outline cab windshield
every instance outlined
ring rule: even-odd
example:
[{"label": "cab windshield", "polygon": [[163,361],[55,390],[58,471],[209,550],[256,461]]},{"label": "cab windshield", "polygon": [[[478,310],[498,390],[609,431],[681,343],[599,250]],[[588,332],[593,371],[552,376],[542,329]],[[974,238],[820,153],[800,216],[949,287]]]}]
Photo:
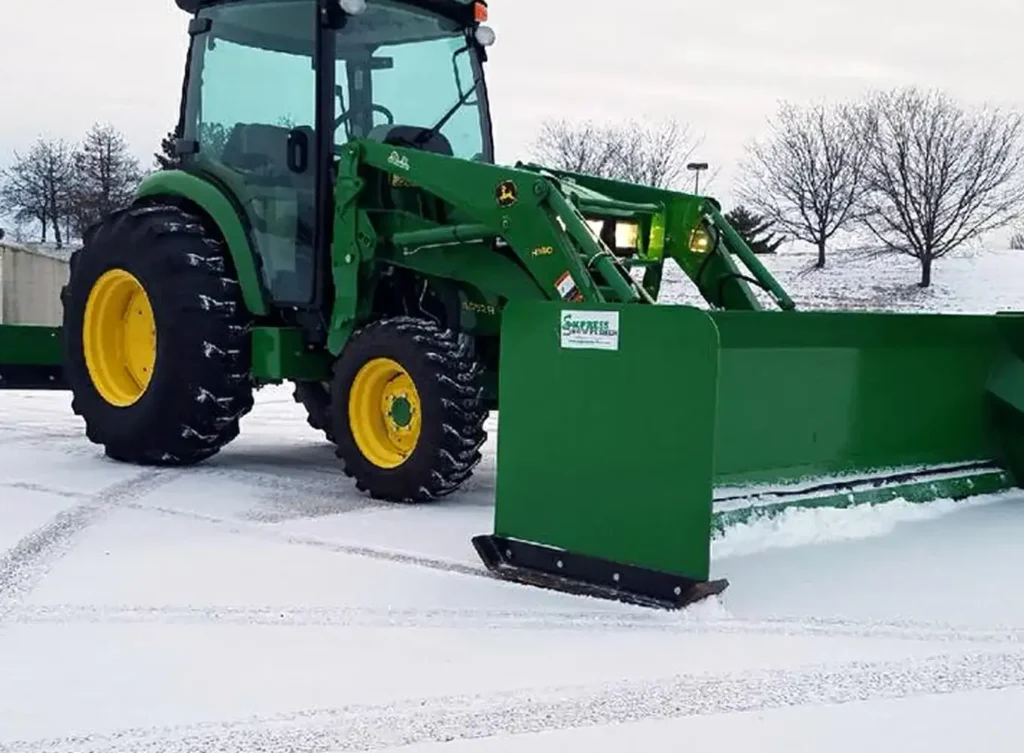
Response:
[{"label": "cab windshield", "polygon": [[[334,31],[336,49],[334,103],[336,146],[358,136],[375,136],[374,126],[392,125],[426,129],[433,127],[466,93],[470,94],[439,130],[457,158],[493,160],[493,153],[480,54],[462,26],[436,13],[393,0],[369,0],[364,13],[345,17],[343,27]],[[212,22],[209,30],[198,38],[193,53],[191,85],[187,97],[186,134],[200,142],[204,154],[216,160],[237,124],[261,124],[286,128],[314,125],[316,94],[314,60],[316,9],[314,0],[252,0],[248,2],[213,5],[200,12],[200,18]]]},{"label": "cab windshield", "polygon": [[457,158],[492,160],[480,61],[475,46],[469,42],[465,30],[455,23],[425,10],[386,0],[371,0],[363,14],[348,17],[343,28],[337,32],[336,105],[337,123],[336,142],[341,143],[351,138],[373,134],[373,128],[390,125],[431,129],[455,108],[439,129]]}]

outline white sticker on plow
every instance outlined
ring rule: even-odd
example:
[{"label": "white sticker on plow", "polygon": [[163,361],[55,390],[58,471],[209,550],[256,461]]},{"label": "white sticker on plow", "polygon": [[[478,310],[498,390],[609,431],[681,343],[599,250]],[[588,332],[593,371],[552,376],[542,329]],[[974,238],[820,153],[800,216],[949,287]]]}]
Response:
[{"label": "white sticker on plow", "polygon": [[619,313],[615,311],[585,311],[565,310],[561,315],[560,339],[562,349],[585,349],[618,350],[619,334]]},{"label": "white sticker on plow", "polygon": [[565,271],[558,279],[555,284],[556,289],[562,299],[568,300],[573,296],[576,291],[576,285],[569,271]]}]

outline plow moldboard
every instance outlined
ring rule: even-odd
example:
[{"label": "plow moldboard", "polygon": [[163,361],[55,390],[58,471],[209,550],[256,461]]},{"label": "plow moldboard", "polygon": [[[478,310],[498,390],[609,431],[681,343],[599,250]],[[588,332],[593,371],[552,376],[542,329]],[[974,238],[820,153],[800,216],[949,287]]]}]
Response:
[{"label": "plow moldboard", "polygon": [[1001,317],[839,312],[713,312],[721,342],[715,484],[778,483],[812,477],[906,467],[995,460],[1001,456],[1001,436],[993,420],[993,407],[985,387],[998,355],[1005,347]]}]

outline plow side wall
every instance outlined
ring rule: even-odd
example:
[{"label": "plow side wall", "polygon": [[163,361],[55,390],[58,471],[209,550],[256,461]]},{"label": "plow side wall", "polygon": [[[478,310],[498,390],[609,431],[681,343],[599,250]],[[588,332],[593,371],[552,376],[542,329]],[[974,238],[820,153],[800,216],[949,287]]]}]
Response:
[{"label": "plow side wall", "polygon": [[[500,365],[501,401],[495,534],[703,581],[708,576],[718,340],[714,324],[705,313],[695,308],[627,305],[564,306],[556,302],[513,302],[503,312]],[[618,314],[618,350],[562,348],[561,343],[562,314],[570,313],[585,320],[591,312]]]}]

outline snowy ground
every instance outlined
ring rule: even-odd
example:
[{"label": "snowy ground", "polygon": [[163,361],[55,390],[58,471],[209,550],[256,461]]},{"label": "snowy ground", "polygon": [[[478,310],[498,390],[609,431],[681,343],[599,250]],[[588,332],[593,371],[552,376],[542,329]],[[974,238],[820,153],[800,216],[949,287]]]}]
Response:
[{"label": "snowy ground", "polygon": [[[824,269],[814,269],[815,253],[783,253],[759,258],[789,293],[800,309],[837,308],[903,311],[925,310],[984,314],[999,311],[1024,310],[1024,251],[996,249],[976,250],[963,249],[935,261],[932,285],[927,289],[919,288],[920,268],[916,259],[901,255],[870,256],[858,253],[838,253],[830,256]],[[703,306],[692,286],[677,270],[669,267],[665,295],[668,299]]]},{"label": "snowy ground", "polygon": [[[713,575],[732,581],[723,598],[669,614],[496,582],[485,576],[468,539],[492,528],[493,454],[466,492],[440,505],[412,509],[378,505],[354,493],[326,444],[308,427],[285,387],[264,390],[238,441],[207,465],[183,471],[155,471],[114,464],[86,441],[64,394],[0,392],[0,556],[0,751],[332,751],[398,749],[413,752],[714,750],[799,753],[927,750],[1020,753],[1024,732],[1016,718],[1024,704],[1024,601],[1018,584],[1024,569],[1024,494],[970,503],[806,513],[733,531],[713,546]],[[976,282],[985,300],[964,300],[945,308],[1014,308],[1024,299],[1007,267]],[[815,285],[796,286],[778,273],[801,301],[814,296]],[[836,275],[817,272],[819,292]],[[939,267],[939,281],[956,277]]]}]

